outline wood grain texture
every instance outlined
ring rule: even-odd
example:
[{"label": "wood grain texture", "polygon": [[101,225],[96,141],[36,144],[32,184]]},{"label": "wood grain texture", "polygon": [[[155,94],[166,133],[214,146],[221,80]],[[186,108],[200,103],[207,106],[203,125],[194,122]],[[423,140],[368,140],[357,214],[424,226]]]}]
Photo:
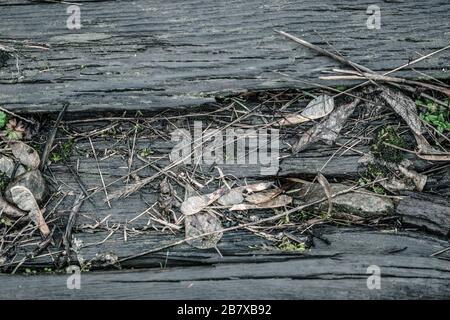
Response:
[{"label": "wood grain texture", "polygon": [[[68,162],[78,173],[79,179],[89,192],[97,192],[91,197],[92,202],[84,201],[78,213],[73,235],[78,240],[84,242],[80,254],[87,261],[95,260],[97,254],[113,253],[120,258],[125,258],[148,250],[166,246],[183,238],[183,232],[174,235],[168,230],[162,231],[163,225],[151,220],[148,214],[140,215],[152,205],[156,204],[156,215],[159,209],[157,204],[160,193],[159,186],[160,178],[150,183],[139,191],[125,198],[111,201],[111,209],[106,203],[98,168],[93,156],[90,144],[86,139],[79,139]],[[361,145],[356,148],[360,154],[350,150],[338,151],[338,147],[319,144],[315,145],[299,154],[285,159],[281,162],[278,177],[261,175],[258,166],[221,165],[223,172],[234,179],[250,184],[256,181],[274,181],[278,178],[297,176],[302,178],[313,177],[320,171],[331,181],[357,180],[364,167],[358,162],[362,153],[368,152],[368,146]],[[127,186],[125,177],[129,174],[127,140],[123,138],[105,136],[91,138],[98,154],[99,167],[110,194]],[[224,262],[238,262],[283,260],[287,256],[263,238],[244,231],[225,235],[217,247],[224,256]],[[75,199],[81,192],[79,183],[64,163],[60,162],[51,164],[46,172],[46,176],[53,190],[58,190],[58,194],[47,208],[46,212],[54,212],[50,219],[64,231],[65,226]],[[160,251],[150,255],[126,261],[122,266],[128,268],[135,267],[146,268],[151,267],[208,264],[222,261],[215,250],[204,251],[195,249],[187,245],[183,245]],[[170,151],[174,143],[159,136],[151,137],[145,133],[135,141],[135,150],[147,149],[152,151],[151,157],[159,158]],[[373,252],[372,244],[377,243],[377,247],[382,239],[378,237],[368,240],[372,235],[364,232],[359,239],[346,241],[346,245],[351,245],[352,241],[358,243],[359,251],[353,247],[351,252]],[[24,266],[41,267],[52,266],[57,254],[25,262]],[[428,162],[419,160],[414,155],[405,154],[413,161],[415,170],[421,171],[429,169],[432,164]],[[136,174],[142,179],[153,175],[158,172],[152,168],[144,168]],[[70,126],[70,132],[82,132],[86,125],[82,123]],[[170,180],[179,197],[184,198],[184,189]],[[135,158],[131,170],[143,167],[145,162]],[[197,168],[197,173],[208,172],[213,175],[208,164]],[[192,173],[189,167],[172,169],[177,176],[186,171]],[[273,213],[266,211],[249,213],[258,217],[264,217]],[[400,250],[406,247],[414,249],[419,243],[397,246],[394,250]],[[434,219],[434,215],[430,215],[429,222],[439,226],[442,221]],[[445,247],[440,245],[427,251],[426,256]],[[213,192],[214,185],[198,191],[204,193]],[[436,189],[437,181],[430,181],[427,188]],[[161,168],[169,164],[168,160],[157,162]],[[400,235],[395,235],[396,239],[391,242],[403,243]],[[422,227],[422,223],[409,222],[409,226]],[[420,215],[420,210],[406,210],[411,214]],[[89,128],[103,128],[90,122]],[[424,206],[434,207],[435,203],[425,202]],[[101,221],[103,222],[95,229],[89,228]],[[273,251],[260,249],[264,247],[272,247]],[[125,242],[124,228],[128,229]],[[15,262],[23,255],[21,250]],[[333,237],[338,237],[339,232],[333,233]],[[25,245],[24,254],[30,248]],[[404,211],[396,213],[403,217]],[[344,144],[345,140],[339,139],[340,144]],[[71,261],[77,261],[75,255]],[[335,248],[331,254],[338,252]]]},{"label": "wood grain texture", "polygon": [[433,232],[448,237],[450,234],[450,205],[449,198],[440,197],[427,194],[423,194],[410,192],[405,192],[403,198],[397,207],[396,212],[401,216],[404,223],[424,228],[430,232]]},{"label": "wood grain texture", "polygon": [[[311,87],[319,75],[337,66],[333,61],[298,46],[274,33],[274,29],[285,30],[323,47],[330,45],[353,61],[380,72],[387,71],[450,43],[449,2],[444,0],[381,3],[382,27],[379,31],[366,28],[368,0],[354,2],[334,1],[253,0],[247,1],[190,0],[186,1],[107,1],[81,0],[82,30],[66,29],[67,5],[23,0],[5,0],[0,3],[0,45],[16,49],[18,59],[0,50],[0,105],[12,110],[27,112],[59,111],[62,100],[71,102],[70,112],[112,110],[144,110],[152,112],[173,107],[188,107],[214,101],[217,96],[249,90]],[[448,248],[448,199],[409,193],[396,207],[396,213],[411,230],[376,229],[353,227],[317,227],[313,232],[330,243],[312,237],[313,247],[301,253],[281,251],[272,243],[244,229],[227,233],[218,244],[218,250],[198,250],[184,244],[120,262],[121,270],[83,273],[81,290],[67,290],[65,275],[14,276],[0,275],[0,299],[71,299],[76,298],[127,299],[143,298],[164,299],[378,299],[450,299],[450,250],[430,258],[430,255]],[[127,198],[112,202],[112,209],[105,204],[98,168],[107,184],[129,174],[127,141],[114,145],[114,139],[106,137],[92,139],[101,157],[98,167],[89,151],[88,140],[77,141],[77,152],[70,160],[88,191],[101,190],[82,205],[72,234],[84,244],[77,254],[87,261],[94,261],[103,254],[112,254],[121,260],[180,240],[184,235],[151,229],[162,226],[149,222],[148,215],[132,220],[159,199],[158,180]],[[302,153],[282,160],[277,176],[313,177],[320,171],[330,180],[356,179],[362,169],[357,160],[370,149],[366,144],[357,145],[358,152],[317,144]],[[57,205],[58,198],[47,208],[46,213],[56,209],[50,220],[58,226],[55,236],[55,248],[60,244],[58,235],[63,231],[75,197],[80,193],[80,186],[64,164],[52,164],[46,174],[48,180],[65,198]],[[415,65],[416,71],[405,69],[395,75],[414,78],[426,76],[449,78],[448,51]],[[223,165],[224,173],[249,182],[265,178],[255,166]],[[167,154],[174,145],[166,139],[136,139],[136,150],[149,147],[155,156]],[[448,169],[430,178],[425,190],[448,196]],[[381,267],[382,290],[368,290],[366,283],[370,264]],[[59,258],[53,247],[48,255],[25,263],[24,267],[50,267]],[[418,172],[433,168],[433,164],[407,154]],[[39,240],[37,237],[18,249],[16,262]],[[148,167],[137,174],[141,179],[157,172]],[[122,188],[126,182],[122,180],[108,188],[109,193]],[[94,231],[88,227],[106,218]],[[134,159],[134,168],[144,165],[142,161]],[[113,144],[117,153],[107,153]],[[129,231],[125,240],[124,225]]]},{"label": "wood grain texture", "polygon": [[[366,9],[374,1],[364,0],[350,3],[346,1],[306,1],[282,0],[268,2],[260,0],[242,1],[151,1],[147,0],[125,1],[78,1],[81,5],[81,30],[66,29],[67,5],[58,3],[40,3],[24,0],[5,0],[0,3],[0,44],[19,49],[18,70],[15,58],[10,58],[0,70],[0,104],[9,109],[33,112],[59,110],[61,100],[71,101],[70,113],[85,110],[137,109],[150,110],[171,107],[190,106],[213,101],[216,95],[253,89],[304,88],[313,86],[300,81],[315,80],[323,72],[339,65],[293,43],[274,33],[274,29],[285,30],[316,44],[326,47],[331,43],[332,49],[373,70],[384,72],[403,64],[414,58],[450,44],[449,1],[435,0],[422,3],[409,1],[381,3],[381,30],[368,30]],[[447,51],[415,65],[415,69],[431,76],[449,77],[448,59],[450,55]],[[410,70],[403,70],[397,75],[416,78],[424,75]],[[288,78],[276,72],[287,74]]]},{"label": "wood grain texture", "polygon": [[[322,257],[303,259],[295,259],[282,262],[223,264],[204,266],[150,270],[92,273],[82,274],[80,290],[68,290],[66,286],[67,276],[63,275],[23,276],[10,277],[2,275],[0,279],[2,283],[0,298],[17,299],[382,299],[444,299],[450,297],[450,264],[443,260],[415,257],[413,264],[410,257],[378,255],[343,255],[338,257]],[[369,290],[367,286],[367,269],[368,265],[378,265],[381,270],[381,290]]]}]

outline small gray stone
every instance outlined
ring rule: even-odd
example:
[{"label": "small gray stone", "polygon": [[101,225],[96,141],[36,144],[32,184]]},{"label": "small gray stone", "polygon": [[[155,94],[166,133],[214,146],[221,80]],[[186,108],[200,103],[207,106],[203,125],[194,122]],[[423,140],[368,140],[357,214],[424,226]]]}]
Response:
[{"label": "small gray stone", "polygon": [[[360,189],[333,197],[332,200],[334,211],[342,211],[355,214],[364,217],[375,217],[385,215],[394,211],[394,204],[389,198],[380,196],[374,193],[364,189]],[[304,190],[300,191],[300,195],[303,203],[313,202],[321,199],[326,198],[325,192],[321,186],[317,184],[304,185]],[[352,187],[350,186],[337,183],[331,185],[332,195],[347,190]],[[319,207],[325,208],[329,205],[325,200]]]},{"label": "small gray stone", "polygon": [[21,163],[30,169],[36,169],[39,167],[40,161],[40,157],[37,151],[33,148],[21,141],[16,141],[11,143],[11,150],[15,158],[17,158],[20,162]]},{"label": "small gray stone", "polygon": [[[376,194],[366,190],[360,190],[337,196],[332,200],[333,204],[336,208],[340,208],[345,209],[352,213],[358,214],[364,217],[370,217],[388,214],[394,210],[393,202],[388,197],[382,197]],[[340,185],[332,187],[333,193],[349,189],[349,186]]]},{"label": "small gray stone", "polygon": [[21,186],[25,187],[30,190],[38,203],[42,202],[45,196],[46,192],[46,187],[45,180],[39,170],[31,170],[19,176],[13,181],[9,184],[5,192],[5,197],[9,202],[14,203],[11,193],[11,189],[16,186]]}]

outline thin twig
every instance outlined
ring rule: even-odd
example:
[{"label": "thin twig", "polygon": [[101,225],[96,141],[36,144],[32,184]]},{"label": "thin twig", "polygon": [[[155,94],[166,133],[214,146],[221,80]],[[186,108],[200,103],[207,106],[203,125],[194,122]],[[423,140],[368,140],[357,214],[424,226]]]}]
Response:
[{"label": "thin twig", "polygon": [[108,196],[107,188],[106,187],[103,176],[98,160],[94,146],[90,137],[88,137],[93,153],[96,163],[97,167],[101,180],[107,203],[110,208],[111,208],[111,205]]},{"label": "thin twig", "polygon": [[42,170],[45,168],[52,146],[55,139],[58,128],[61,121],[66,111],[70,104],[67,102],[65,102],[57,118],[51,133],[47,141],[43,151],[40,164],[39,169]]}]

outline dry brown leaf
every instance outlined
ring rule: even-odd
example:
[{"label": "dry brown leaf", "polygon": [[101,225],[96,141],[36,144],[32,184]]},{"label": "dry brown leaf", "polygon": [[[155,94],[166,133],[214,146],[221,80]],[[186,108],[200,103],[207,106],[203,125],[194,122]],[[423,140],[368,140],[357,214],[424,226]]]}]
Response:
[{"label": "dry brown leaf", "polygon": [[382,87],[382,92],[380,93],[380,97],[399,115],[400,115],[407,124],[409,128],[413,131],[414,135],[418,136],[422,136],[423,128],[422,123],[417,113],[416,105],[415,105],[414,101],[402,93],[398,91],[391,90],[391,89],[386,87]]},{"label": "dry brown leaf", "polygon": [[270,190],[266,190],[261,192],[251,194],[246,196],[245,199],[248,202],[254,204],[258,204],[266,202],[271,200],[277,196],[281,193],[282,193],[282,189],[277,188],[277,189]]},{"label": "dry brown leaf", "polygon": [[317,179],[319,183],[322,187],[324,191],[327,198],[328,204],[328,209],[327,214],[330,215],[332,211],[333,207],[332,196],[332,192],[331,187],[327,179],[319,172],[317,175]]},{"label": "dry brown leaf", "polygon": [[[222,230],[222,226],[220,220],[213,214],[209,212],[199,212],[193,215],[189,215],[185,217],[185,234],[186,242],[192,246],[196,248],[203,249],[214,248],[223,235],[222,233],[217,231]],[[204,234],[208,234],[209,235],[200,236]]]},{"label": "dry brown leaf", "polygon": [[396,113],[402,117],[412,131],[416,140],[419,152],[418,152],[417,156],[423,159],[431,161],[450,161],[450,154],[442,152],[432,147],[422,134],[424,130],[423,129],[422,122],[418,114],[415,102],[410,98],[401,92],[392,90],[384,86],[380,95],[392,108]]},{"label": "dry brown leaf", "polygon": [[400,165],[398,167],[400,172],[407,178],[411,180],[414,184],[416,188],[418,191],[422,191],[426,184],[427,180],[427,176],[422,174],[420,174],[413,170],[405,168],[404,166]]},{"label": "dry brown leaf", "polygon": [[321,95],[309,102],[305,109],[299,114],[293,114],[285,115],[284,118],[274,124],[280,126],[281,126],[298,124],[325,117],[333,111],[334,107],[334,98],[326,95]]},{"label": "dry brown leaf", "polygon": [[222,188],[217,190],[212,193],[204,195],[188,197],[181,205],[180,209],[183,214],[187,216],[195,214],[199,212],[204,209],[222,196],[226,191],[226,190]]},{"label": "dry brown leaf", "polygon": [[29,212],[29,217],[35,224],[39,229],[42,235],[46,237],[51,233],[47,225],[40,209],[33,195],[29,189],[22,186],[16,186],[11,188],[11,192],[12,198],[17,207],[25,211]]},{"label": "dry brown leaf", "polygon": [[257,192],[265,190],[271,187],[274,184],[271,182],[260,182],[262,183],[258,183],[239,187],[240,188],[248,193]]},{"label": "dry brown leaf", "polygon": [[21,141],[11,142],[11,150],[13,154],[20,162],[21,163],[27,167],[32,169],[36,169],[39,167],[40,161],[40,157],[37,151],[33,148]]},{"label": "dry brown leaf", "polygon": [[417,156],[422,159],[430,161],[450,161],[450,154],[440,154],[442,155],[434,154],[422,154],[418,153]]},{"label": "dry brown leaf", "polygon": [[328,117],[324,119],[319,123],[315,125],[303,134],[298,141],[294,144],[293,149],[293,153],[297,153],[307,148],[311,144],[316,142],[322,140],[330,144],[334,142],[337,138],[340,132],[344,126],[347,120],[351,115],[360,101],[360,99],[355,99],[354,101],[348,104],[340,106],[328,115]]},{"label": "dry brown leaf", "polygon": [[364,218],[353,214],[342,212],[337,212],[334,214],[334,218],[349,221],[355,223],[356,223],[360,222],[364,220]]},{"label": "dry brown leaf", "polygon": [[234,188],[229,191],[219,198],[217,202],[221,205],[224,206],[229,206],[241,203],[245,200],[244,199],[241,188]]},{"label": "dry brown leaf", "polygon": [[0,196],[0,216],[5,215],[11,218],[16,219],[26,216],[26,212],[25,212],[14,206],[9,203]]},{"label": "dry brown leaf", "polygon": [[218,199],[218,204],[225,206],[229,206],[239,204],[243,202],[244,198],[243,193],[245,192],[250,194],[253,193],[263,191],[271,187],[274,184],[271,182],[262,182],[260,183],[252,184],[238,187],[234,188],[228,192]]},{"label": "dry brown leaf", "polygon": [[248,203],[244,203],[235,205],[230,208],[230,211],[237,211],[257,209],[265,209],[281,207],[285,206],[291,203],[292,201],[292,197],[285,195],[281,195],[279,196],[266,202],[257,204]]}]

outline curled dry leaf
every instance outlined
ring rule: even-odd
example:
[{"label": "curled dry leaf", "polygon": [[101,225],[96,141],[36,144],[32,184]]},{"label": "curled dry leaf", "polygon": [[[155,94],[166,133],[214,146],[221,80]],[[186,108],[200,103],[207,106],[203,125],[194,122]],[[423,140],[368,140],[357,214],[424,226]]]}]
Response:
[{"label": "curled dry leaf", "polygon": [[238,187],[248,193],[257,192],[265,190],[271,187],[273,183],[271,182],[260,182],[262,183],[258,183],[244,186],[240,187]]},{"label": "curled dry leaf", "polygon": [[420,153],[416,155],[420,158],[429,161],[450,161],[450,154],[448,153],[442,153],[436,154],[436,152],[432,153],[427,152],[427,154]]},{"label": "curled dry leaf", "polygon": [[329,114],[329,116],[311,128],[300,137],[299,141],[294,144],[293,148],[293,152],[297,153],[307,148],[311,144],[321,140],[325,141],[327,143],[333,143],[337,138],[340,132],[344,126],[347,120],[351,115],[360,101],[359,97],[352,102],[348,104],[339,107]]},{"label": "curled dry leaf", "polygon": [[234,188],[229,191],[219,198],[217,202],[221,205],[224,206],[229,206],[241,203],[245,200],[244,199],[242,191],[240,188]]},{"label": "curled dry leaf", "polygon": [[[4,173],[7,177],[11,178],[14,172],[15,166],[15,165],[14,161],[10,158],[6,156],[0,156],[0,172]],[[19,165],[16,170],[15,175],[16,176],[18,176],[26,172],[25,168],[21,165]]]},{"label": "curled dry leaf", "polygon": [[418,191],[422,191],[425,186],[427,181],[427,177],[426,175],[420,174],[413,170],[405,168],[404,166],[400,165],[398,167],[400,172],[407,178],[411,180],[414,184],[415,186]]},{"label": "curled dry leaf", "polygon": [[176,197],[176,193],[172,186],[169,182],[166,176],[161,182],[159,186],[160,192],[158,199],[158,205],[160,210],[166,217],[170,217],[171,214],[172,216],[172,208],[175,207],[179,207],[179,203]]},{"label": "curled dry leaf", "polygon": [[392,90],[384,86],[380,96],[397,114],[402,117],[414,134],[418,136],[422,136],[423,128],[422,123],[417,113],[416,105],[415,105],[414,101],[402,93],[401,92]]},{"label": "curled dry leaf", "polygon": [[186,242],[192,246],[196,248],[203,249],[214,248],[223,235],[221,231],[222,227],[220,220],[213,214],[209,212],[200,212],[193,215],[189,215],[185,217],[185,234]]},{"label": "curled dry leaf", "polygon": [[324,191],[327,198],[328,204],[328,209],[327,214],[330,215],[332,211],[333,207],[332,197],[332,193],[331,186],[326,178],[319,172],[317,176],[317,180],[322,187]]},{"label": "curled dry leaf", "polygon": [[217,190],[212,193],[206,195],[194,196],[188,197],[181,205],[180,209],[183,214],[187,216],[195,214],[199,212],[204,209],[222,196],[226,191],[226,190],[222,188]]},{"label": "curled dry leaf", "polygon": [[16,186],[11,189],[11,193],[13,201],[19,209],[29,212],[29,217],[35,224],[39,229],[42,235],[46,237],[51,233],[47,225],[40,209],[33,195],[30,190],[25,187],[21,186]]},{"label": "curled dry leaf", "polygon": [[14,156],[15,157],[24,165],[29,168],[33,169],[37,169],[39,166],[40,162],[40,158],[38,152],[33,148],[21,141],[11,142],[11,150]]},{"label": "curled dry leaf", "polygon": [[291,203],[292,201],[292,197],[285,195],[281,195],[277,197],[266,202],[260,203],[259,204],[245,203],[234,205],[230,208],[230,211],[236,211],[258,209],[265,209],[283,207]]},{"label": "curled dry leaf", "polygon": [[309,102],[305,109],[299,114],[293,114],[285,115],[284,118],[277,122],[275,125],[281,126],[298,124],[325,117],[333,111],[334,107],[334,98],[327,95],[321,95]]},{"label": "curled dry leaf", "polygon": [[27,213],[12,205],[5,200],[0,196],[0,218],[3,214],[4,215],[10,218],[17,219],[23,217],[27,215]]},{"label": "curled dry leaf", "polygon": [[282,190],[278,188],[271,190],[267,190],[251,194],[246,196],[245,199],[248,202],[254,204],[259,204],[267,202],[271,200],[280,194]]},{"label": "curled dry leaf", "polygon": [[253,184],[237,187],[232,189],[226,193],[218,199],[218,203],[223,206],[230,206],[242,203],[244,200],[244,192],[249,194],[262,191],[267,189],[272,186],[272,182],[262,182],[260,183]]},{"label": "curled dry leaf", "polygon": [[10,183],[5,191],[5,199],[11,202],[14,202],[11,193],[11,188],[18,186],[22,186],[30,190],[38,203],[40,203],[44,200],[45,196],[47,190],[45,180],[39,170],[30,170],[19,176],[18,176]]},{"label": "curled dry leaf", "polygon": [[349,221],[355,223],[361,222],[365,219],[361,217],[353,214],[342,212],[339,211],[334,214],[334,218]]},{"label": "curled dry leaf", "polygon": [[417,156],[423,159],[431,161],[450,161],[450,153],[445,153],[432,147],[423,135],[423,128],[421,120],[417,112],[417,109],[414,101],[410,98],[399,91],[394,91],[384,86],[380,96],[398,115],[401,116],[413,133],[416,140],[419,152]]}]

